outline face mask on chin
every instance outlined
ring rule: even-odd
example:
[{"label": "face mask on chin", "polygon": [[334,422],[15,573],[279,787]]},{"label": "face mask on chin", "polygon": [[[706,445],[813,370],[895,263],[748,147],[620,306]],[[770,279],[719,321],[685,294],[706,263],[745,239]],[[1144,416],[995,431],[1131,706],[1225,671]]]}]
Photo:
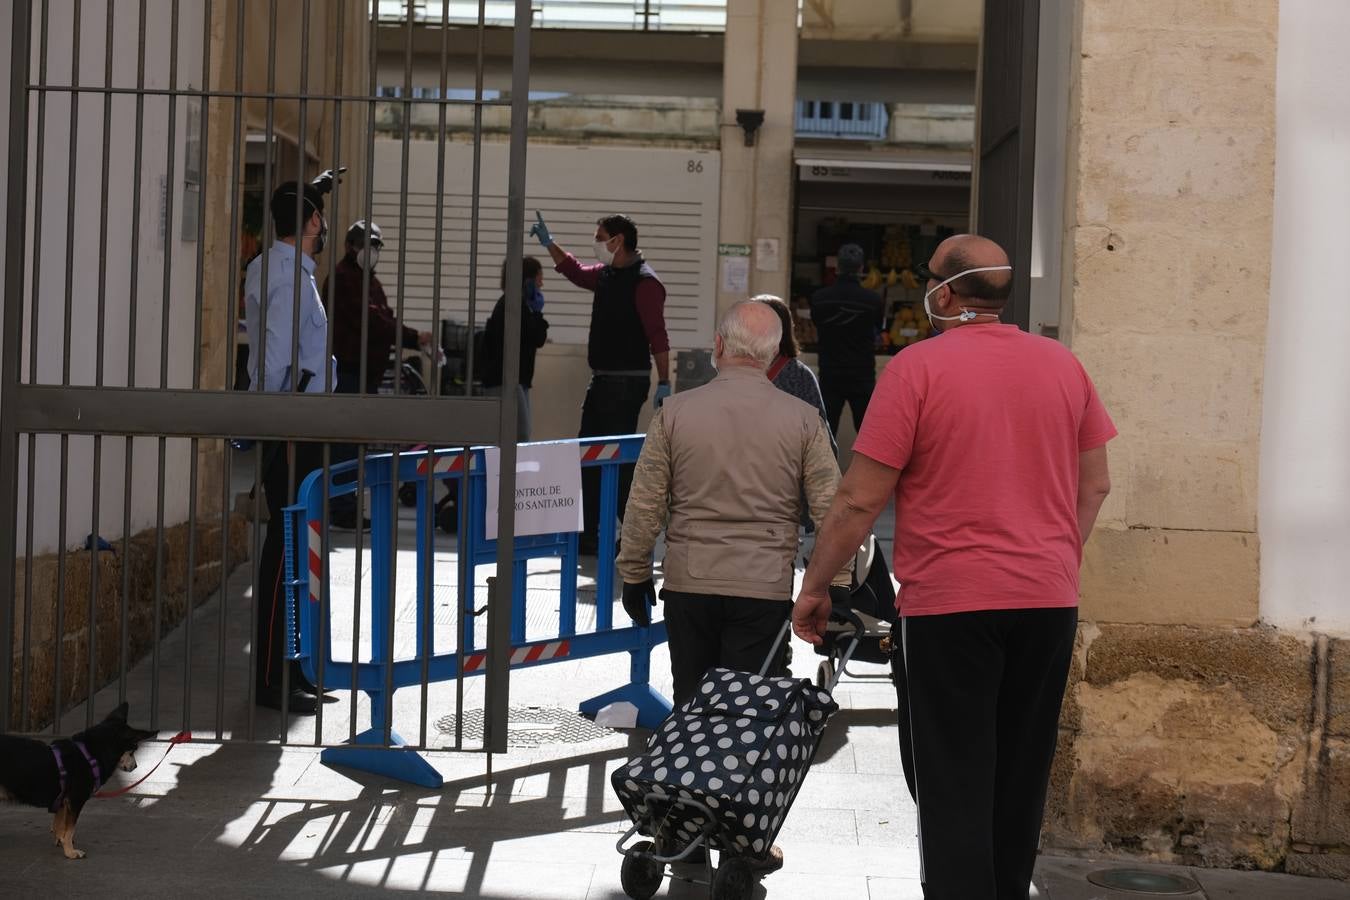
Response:
[{"label": "face mask on chin", "polygon": [[373,246],[357,251],[356,258],[357,263],[360,268],[366,271],[373,271],[378,264],[380,253],[380,248]]},{"label": "face mask on chin", "polygon": [[616,251],[608,250],[608,241],[600,241],[598,240],[594,242],[594,254],[596,259],[604,265],[612,265]]}]

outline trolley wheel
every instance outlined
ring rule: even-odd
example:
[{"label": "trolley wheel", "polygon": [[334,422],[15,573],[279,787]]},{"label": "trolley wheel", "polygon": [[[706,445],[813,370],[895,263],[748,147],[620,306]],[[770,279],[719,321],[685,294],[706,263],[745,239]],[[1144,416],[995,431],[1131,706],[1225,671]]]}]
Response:
[{"label": "trolley wheel", "polygon": [[828,690],[835,673],[833,660],[828,659],[821,662],[817,668],[816,679],[816,686],[823,690]]},{"label": "trolley wheel", "polygon": [[415,507],[417,504],[417,485],[412,482],[407,482],[400,485],[398,494],[401,504],[405,507]]},{"label": "trolley wheel", "polygon": [[664,874],[664,866],[644,854],[654,853],[654,844],[648,840],[634,844],[631,855],[626,853],[621,866],[621,885],[626,895],[634,900],[650,900],[661,886]]},{"label": "trolley wheel", "polygon": [[756,881],[755,875],[748,862],[741,857],[727,855],[719,865],[714,876],[711,894],[714,900],[748,900],[752,897]]}]

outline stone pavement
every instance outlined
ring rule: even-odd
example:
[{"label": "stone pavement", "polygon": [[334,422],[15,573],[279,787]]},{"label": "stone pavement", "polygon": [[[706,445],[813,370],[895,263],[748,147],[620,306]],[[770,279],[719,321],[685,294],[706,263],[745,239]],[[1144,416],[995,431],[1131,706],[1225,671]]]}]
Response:
[{"label": "stone pavement", "polygon": [[[125,685],[134,723],[145,724],[154,699],[158,726],[168,734],[188,723],[198,739],[176,748],[142,786],[123,798],[93,801],[82,817],[75,844],[90,855],[68,862],[50,842],[48,813],[27,807],[0,806],[0,882],[6,895],[179,896],[190,893],[232,896],[372,896],[415,889],[468,897],[591,900],[622,897],[615,843],[628,825],[609,787],[609,774],[643,745],[646,733],[605,730],[574,716],[577,703],[626,680],[627,656],[566,662],[513,673],[510,752],[492,757],[492,782],[484,778],[488,760],[482,753],[433,751],[426,755],[447,780],[443,790],[429,791],[319,763],[315,719],[292,720],[288,746],[281,746],[278,714],[258,711],[254,741],[214,742],[218,724],[224,737],[246,737],[250,572],[236,571],[225,593],[197,609],[190,638],[181,627],[162,642],[157,679],[149,660],[136,668]],[[915,810],[904,788],[893,721],[894,693],[881,667],[861,665],[835,692],[841,707],[779,838],[787,866],[764,880],[756,896],[917,900],[919,888]],[[1188,870],[1206,898],[1350,900],[1347,885],[1281,875]],[[442,748],[453,744],[456,685],[429,688],[424,732],[419,689],[402,690],[395,704],[396,727],[411,740]],[[1105,891],[1087,883],[1090,871],[1131,862],[1047,858],[1040,860],[1033,896],[1055,900],[1125,900],[1145,895]],[[531,565],[531,638],[557,627],[556,560]],[[441,537],[436,550],[437,640],[452,636],[456,563],[451,542]],[[321,737],[338,743],[350,734],[353,710],[347,692],[336,691],[340,702],[326,706]],[[468,745],[482,700],[482,679],[464,682],[464,734]],[[399,647],[411,649],[411,587],[399,588]],[[355,553],[348,548],[334,552],[334,586],[355,582]],[[662,647],[652,658],[656,687],[669,694],[668,659]],[[795,645],[794,671],[809,678],[818,662],[805,645]],[[706,897],[706,888],[674,883],[658,896]],[[594,618],[593,582],[582,576],[591,591],[577,618],[582,629]],[[415,553],[400,554],[400,584],[411,584]],[[95,698],[99,716],[117,702],[115,684]],[[138,754],[143,768],[157,761],[164,745],[154,743]],[[84,726],[82,707],[63,722],[66,733]],[[350,620],[333,633],[340,647],[351,642]],[[183,671],[191,671],[190,707],[184,711]],[[358,728],[369,710],[363,697],[353,704]],[[334,598],[334,609],[350,619],[353,604]],[[400,547],[411,547],[410,522],[403,522]],[[487,572],[474,577],[480,592]]]}]

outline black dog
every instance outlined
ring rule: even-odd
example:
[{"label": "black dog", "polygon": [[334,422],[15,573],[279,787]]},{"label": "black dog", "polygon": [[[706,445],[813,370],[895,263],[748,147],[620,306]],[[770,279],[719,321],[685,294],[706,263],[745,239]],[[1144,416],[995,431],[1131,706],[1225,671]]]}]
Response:
[{"label": "black dog", "polygon": [[77,820],[82,808],[116,769],[130,772],[136,768],[134,752],[141,741],[155,737],[156,732],[131,728],[127,723],[128,704],[122,703],[101,723],[68,739],[60,739],[48,745],[36,740],[0,734],[0,799],[47,808],[55,815],[51,831],[67,859],[82,859],[86,853],[73,847],[73,837]]}]

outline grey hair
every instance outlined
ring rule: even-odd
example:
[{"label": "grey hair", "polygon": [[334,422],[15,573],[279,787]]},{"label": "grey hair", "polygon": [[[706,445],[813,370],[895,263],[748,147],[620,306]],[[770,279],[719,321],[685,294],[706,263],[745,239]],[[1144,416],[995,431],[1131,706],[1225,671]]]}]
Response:
[{"label": "grey hair", "polygon": [[764,367],[769,366],[778,354],[781,340],[782,327],[777,314],[765,304],[754,300],[740,300],[733,305],[719,323],[717,333],[722,339],[724,356],[750,359]]}]

